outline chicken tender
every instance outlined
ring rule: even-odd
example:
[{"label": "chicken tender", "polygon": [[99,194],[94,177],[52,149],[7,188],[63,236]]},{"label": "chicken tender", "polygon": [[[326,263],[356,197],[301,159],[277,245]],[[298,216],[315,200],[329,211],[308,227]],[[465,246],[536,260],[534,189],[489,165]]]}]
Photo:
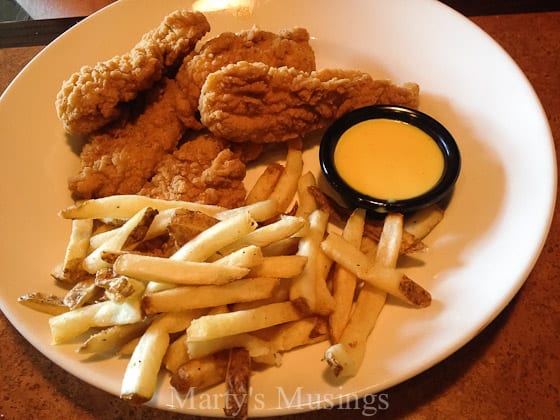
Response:
[{"label": "chicken tender", "polygon": [[108,128],[98,134],[92,135],[80,154],[81,164],[81,172],[69,179],[69,188],[75,197],[85,199],[102,197],[117,194],[136,194],[154,174],[157,165],[163,157],[175,149],[185,130],[175,112],[175,99],[177,92],[176,82],[171,79],[163,79],[149,94],[144,111],[140,115],[112,128]]},{"label": "chicken tender", "polygon": [[225,67],[209,75],[201,90],[199,109],[202,123],[215,135],[233,142],[244,142],[249,141],[257,143],[282,142],[301,137],[315,130],[323,128],[335,119],[350,111],[363,106],[378,104],[391,104],[417,107],[419,100],[419,86],[413,83],[397,86],[386,80],[375,80],[367,73],[351,70],[333,70],[327,69],[308,73],[294,68],[282,67],[275,67],[262,63],[239,62]]},{"label": "chicken tender", "polygon": [[181,95],[178,99],[178,110],[186,128],[201,129],[201,125],[197,118],[197,114],[200,91],[208,75],[226,65],[240,61],[256,61],[263,62],[271,66],[284,66],[293,67],[305,71],[315,71],[315,54],[309,43],[309,34],[306,29],[298,28],[280,31],[278,34],[253,28],[239,33],[225,32],[205,42],[198,53],[186,59],[176,75],[176,79],[181,89]]},{"label": "chicken tender", "polygon": [[239,154],[234,152],[228,148],[228,143],[207,134],[202,134],[197,138],[187,141],[176,151],[163,157],[156,169],[156,173],[148,183],[140,190],[139,194],[162,199],[192,201],[218,205],[230,208],[243,204],[246,192],[243,182],[246,174],[246,167]]},{"label": "chicken tender", "polygon": [[180,11],[169,14],[157,28],[145,34],[139,43],[129,52],[91,66],[84,66],[63,83],[56,99],[56,108],[58,116],[62,121],[66,130],[76,134],[89,134],[122,116],[124,103],[133,100],[140,92],[149,88],[169,71],[176,71],[185,56],[193,50],[196,44],[211,28],[204,14],[197,12]]}]

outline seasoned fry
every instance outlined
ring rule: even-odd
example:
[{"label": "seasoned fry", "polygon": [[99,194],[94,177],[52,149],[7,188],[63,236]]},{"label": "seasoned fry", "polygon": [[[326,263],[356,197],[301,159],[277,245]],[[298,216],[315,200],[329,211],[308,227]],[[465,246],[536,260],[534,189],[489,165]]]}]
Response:
[{"label": "seasoned fry", "polygon": [[288,150],[287,150],[285,171],[280,177],[273,191],[269,197],[277,202],[278,206],[277,208],[279,213],[283,213],[287,210],[297,191],[298,182],[303,170],[302,145],[302,140],[294,140],[287,143]]},{"label": "seasoned fry", "polygon": [[278,241],[289,237],[300,230],[306,223],[305,219],[293,216],[282,215],[279,221],[260,227],[227,246],[220,249],[219,253],[222,255],[226,255],[241,248],[251,245],[255,245],[260,247],[264,247]]},{"label": "seasoned fry", "polygon": [[[298,347],[316,343],[327,339],[328,337],[324,323],[320,317],[307,317],[299,320],[278,325],[253,333],[268,342],[275,351],[283,352],[291,350]],[[257,357],[256,360],[263,360]]]},{"label": "seasoned fry", "polygon": [[257,308],[246,310],[213,315],[203,316],[193,321],[187,331],[187,341],[203,341],[221,337],[253,331],[302,318],[302,314],[297,310],[291,302],[282,302],[263,306]]},{"label": "seasoned fry", "polygon": [[237,419],[246,419],[248,414],[249,385],[251,369],[251,359],[247,350],[240,348],[230,350],[225,382],[227,387],[226,396],[226,403],[224,409],[225,416],[233,417]]},{"label": "seasoned fry", "polygon": [[269,198],[282,174],[284,173],[284,167],[277,162],[270,163],[261,174],[247,195],[245,200],[248,205],[259,201],[265,200]]},{"label": "seasoned fry", "polygon": [[121,387],[121,398],[136,403],[141,403],[151,399],[156,387],[158,375],[162,361],[170,342],[169,334],[183,330],[191,323],[192,319],[200,315],[200,311],[185,311],[166,314],[163,315],[153,321],[144,333],[137,344],[126,368]]},{"label": "seasoned fry", "polygon": [[404,227],[405,231],[409,233],[419,240],[424,239],[443,218],[445,212],[436,204],[420,210],[414,213],[405,220]]},{"label": "seasoned fry", "polygon": [[272,218],[278,214],[276,201],[269,199],[256,202],[238,208],[230,209],[217,213],[214,217],[219,220],[224,220],[232,217],[240,213],[248,212],[253,219],[258,222],[262,222]]},{"label": "seasoned fry", "polygon": [[172,376],[170,382],[173,387],[179,392],[184,393],[188,393],[190,389],[203,389],[221,383],[225,381],[229,357],[229,351],[224,351],[218,353],[209,355],[203,358],[194,360],[190,360],[178,367],[177,371]]},{"label": "seasoned fry", "polygon": [[88,279],[82,280],[75,284],[72,289],[67,292],[63,299],[64,304],[71,310],[81,307],[92,299],[95,295],[98,290],[98,288],[95,282],[95,278],[90,278]]},{"label": "seasoned fry", "polygon": [[75,283],[88,274],[82,267],[82,263],[88,253],[89,247],[89,242],[93,229],[93,219],[84,219],[82,220],[72,220],[72,226],[70,238],[66,250],[64,259],[60,271],[53,272],[53,277],[57,280],[69,283]]},{"label": "seasoned fry", "polygon": [[247,268],[239,267],[231,265],[215,264],[202,262],[196,262],[177,260],[167,258],[133,254],[123,254],[117,258],[113,265],[113,269],[115,273],[147,281],[163,282],[184,285],[222,284],[245,277],[251,271]]},{"label": "seasoned fry", "polygon": [[262,263],[263,259],[263,256],[261,248],[255,245],[249,245],[249,246],[239,249],[223,257],[217,259],[212,262],[218,265],[231,265],[239,267],[244,267],[249,268],[254,267]]},{"label": "seasoned fry", "polygon": [[292,237],[286,238],[275,242],[262,248],[262,252],[264,256],[270,256],[289,255],[296,254],[299,246],[300,238],[294,236]]},{"label": "seasoned fry", "polygon": [[302,175],[298,181],[297,191],[298,203],[298,207],[296,212],[296,216],[303,217],[308,217],[313,211],[317,209],[317,204],[313,195],[309,192],[309,187],[316,186],[316,181],[315,177],[312,172],[307,172]]},{"label": "seasoned fry", "polygon": [[[350,317],[355,293],[357,278],[355,275],[343,267],[337,264],[334,270],[332,278],[333,296],[335,300],[335,307],[333,311],[329,316],[329,331],[332,342],[337,343]],[[343,231],[343,238],[356,247],[360,247],[362,240],[363,231],[365,222],[365,210],[361,209],[356,209],[348,219],[345,227]]]},{"label": "seasoned fry", "polygon": [[186,332],[178,338],[169,345],[165,355],[163,359],[163,364],[166,369],[167,370],[172,373],[176,373],[178,371],[179,367],[187,363],[190,359],[188,351],[186,344]]},{"label": "seasoned fry", "polygon": [[49,321],[53,343],[57,344],[65,342],[85,332],[93,327],[105,327],[140,322],[142,318],[142,312],[140,306],[140,301],[136,296],[123,302],[106,301],[93,304],[60,314],[49,319]]},{"label": "seasoned fry", "polygon": [[363,359],[368,336],[373,328],[376,320],[385,302],[386,297],[386,293],[368,284],[366,284],[359,294],[354,311],[338,343],[329,347],[325,353],[325,359],[334,372],[336,376],[354,376],[358,371]]},{"label": "seasoned fry", "polygon": [[153,293],[145,294],[142,299],[142,307],[147,314],[153,314],[161,312],[167,312],[178,311],[196,308],[204,308],[233,303],[238,302],[246,302],[265,298],[271,295],[272,292],[279,282],[277,278],[270,278],[262,277],[260,278],[248,278],[221,285],[187,286],[178,287]]},{"label": "seasoned fry", "polygon": [[215,253],[256,229],[257,225],[256,221],[251,217],[249,212],[243,212],[224,220],[207,229],[192,240],[188,242],[169,258],[171,259],[198,262],[204,261]]},{"label": "seasoned fry", "polygon": [[[343,226],[350,212],[350,210],[341,206],[323,192],[317,186],[310,186],[308,189],[315,199],[319,208],[329,213],[331,222],[339,226]],[[404,254],[420,251],[425,249],[425,244],[409,232],[404,230],[401,248],[400,252]],[[378,242],[383,226],[383,222],[374,219],[368,218],[364,227],[364,234],[370,237]]]},{"label": "seasoned fry", "polygon": [[119,229],[119,233],[113,236],[107,241],[102,244],[85,258],[83,262],[83,266],[86,271],[92,274],[103,268],[110,267],[110,264],[102,259],[103,252],[108,251],[118,251],[122,249],[128,244],[135,243],[145,235],[148,227],[157,213],[154,209],[148,207],[142,209],[132,217]]},{"label": "seasoned fry", "polygon": [[[307,263],[302,273],[294,279],[290,292],[290,299],[303,313],[313,313],[317,311],[318,307],[318,279],[324,282],[324,278],[319,275],[319,254],[321,251],[320,244],[324,236],[328,220],[328,214],[320,210],[315,210],[309,217],[309,228],[305,236],[301,238],[299,244],[298,255],[307,257]],[[334,305],[334,300],[331,295],[332,302],[328,305]],[[322,286],[326,289],[326,283]],[[329,291],[325,291],[325,296],[328,292]]]},{"label": "seasoned fry", "polygon": [[88,219],[119,218],[128,219],[144,208],[149,207],[159,211],[174,208],[183,208],[204,213],[211,216],[224,210],[223,207],[183,201],[156,199],[138,195],[115,195],[96,199],[84,200],[61,211],[59,215],[66,219]]},{"label": "seasoned fry", "polygon": [[237,348],[245,348],[249,353],[251,357],[255,357],[266,356],[272,353],[274,349],[271,343],[256,336],[246,333],[241,333],[203,341],[186,341],[188,352],[191,359],[197,359],[226,349]]},{"label": "seasoned fry", "polygon": [[115,325],[102,330],[101,331],[90,336],[77,350],[80,353],[100,353],[117,350],[133,339],[141,336],[148,327],[152,319],[148,318],[136,323],[123,325]]},{"label": "seasoned fry", "polygon": [[396,269],[392,269],[383,267],[373,266],[366,255],[343,239],[340,235],[330,233],[328,236],[321,244],[323,251],[339,264],[354,274],[359,278],[414,306],[421,307],[428,306],[431,302],[431,296],[426,290]]},{"label": "seasoned fry", "polygon": [[35,310],[52,315],[58,315],[69,311],[69,308],[64,303],[62,298],[58,296],[50,294],[46,294],[38,292],[34,292],[18,297],[18,302],[23,305]]},{"label": "seasoned fry", "polygon": [[253,266],[250,272],[250,277],[264,277],[287,278],[291,278],[300,274],[304,268],[307,262],[307,257],[299,255],[283,255],[279,256],[264,257],[259,265]]}]

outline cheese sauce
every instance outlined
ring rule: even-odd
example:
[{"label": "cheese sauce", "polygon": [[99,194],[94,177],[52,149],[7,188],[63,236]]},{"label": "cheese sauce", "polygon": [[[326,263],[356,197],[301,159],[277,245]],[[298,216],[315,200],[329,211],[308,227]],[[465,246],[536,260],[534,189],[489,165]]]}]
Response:
[{"label": "cheese sauce", "polygon": [[334,164],[340,176],[349,186],[365,195],[386,200],[395,200],[413,198],[426,192],[436,184],[442,175],[444,167],[444,159],[440,148],[430,136],[420,129],[405,122],[382,118],[363,121],[351,127],[341,135],[334,152]]}]

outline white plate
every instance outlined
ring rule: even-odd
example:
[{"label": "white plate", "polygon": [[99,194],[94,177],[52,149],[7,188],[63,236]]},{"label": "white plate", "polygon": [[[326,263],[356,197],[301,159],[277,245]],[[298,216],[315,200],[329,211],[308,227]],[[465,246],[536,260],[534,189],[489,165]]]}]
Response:
[{"label": "white plate", "polygon": [[[331,379],[321,359],[325,343],[287,354],[283,366],[256,373],[252,379],[251,415],[276,415],[328,406],[380,391],[422,372],[460,348],[496,317],[524,283],[540,251],[549,228],[556,191],[556,168],[551,133],[537,97],[521,71],[500,47],[468,20],[436,1],[422,0],[331,1],[267,0],[258,3],[251,18],[239,18],[230,13],[209,14],[213,33],[249,28],[254,23],[269,31],[297,25],[304,26],[312,33],[319,68],[330,66],[364,69],[379,78],[391,78],[397,82],[416,81],[421,85],[421,109],[440,120],[455,136],[463,155],[463,169],[445,219],[429,238],[430,252],[419,256],[424,264],[412,264],[408,274],[431,291],[435,302],[427,309],[415,310],[390,301],[384,310],[370,339],[365,363],[357,377],[342,382]],[[70,226],[56,216],[58,210],[72,203],[66,187],[67,177],[78,169],[78,158],[72,153],[54,109],[54,99],[63,79],[84,64],[91,64],[126,50],[173,9],[190,6],[189,1],[122,0],[85,20],[42,51],[13,82],[0,101],[0,119],[3,138],[0,157],[2,207],[0,221],[2,233],[0,291],[1,309],[20,332],[43,354],[77,377],[118,396],[125,359],[87,360],[74,352],[75,344],[51,346],[47,317],[16,304],[17,296],[32,291],[58,292],[49,275],[50,269],[62,258]],[[223,387],[190,398],[178,397],[164,377],[151,404],[159,408],[205,415],[221,415]],[[316,155],[307,154],[307,167],[317,170]],[[383,398],[374,404],[384,405]]]}]

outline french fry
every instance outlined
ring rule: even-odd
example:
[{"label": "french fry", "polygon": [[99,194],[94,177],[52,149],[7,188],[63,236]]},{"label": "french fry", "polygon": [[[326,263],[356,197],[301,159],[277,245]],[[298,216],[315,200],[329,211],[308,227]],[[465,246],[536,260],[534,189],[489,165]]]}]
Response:
[{"label": "french fry", "polygon": [[284,167],[275,161],[267,166],[258,178],[246,197],[246,203],[250,204],[268,199],[277,183],[284,171]]},{"label": "french fry", "polygon": [[278,215],[277,202],[271,199],[259,201],[241,207],[225,210],[216,214],[214,217],[219,220],[224,220],[232,217],[240,213],[248,212],[255,221],[262,222],[270,219]]},{"label": "french fry", "polygon": [[184,245],[170,257],[171,259],[198,262],[204,261],[210,257],[219,250],[227,246],[256,229],[258,224],[251,217],[249,212],[243,212],[226,219],[209,228]]},{"label": "french fry", "polygon": [[72,220],[72,225],[70,239],[67,245],[64,260],[60,269],[53,272],[53,277],[57,280],[68,283],[76,283],[88,273],[82,268],[82,263],[88,253],[90,239],[93,229],[93,219],[84,219],[82,220]]},{"label": "french fry", "polygon": [[328,214],[319,210],[315,210],[309,217],[309,228],[305,236],[300,239],[298,251],[297,255],[303,256],[307,257],[307,263],[302,273],[294,279],[290,291],[290,299],[303,313],[314,313],[318,308],[318,289],[317,280],[320,260],[319,254],[321,251],[320,244],[324,236],[328,220]]},{"label": "french fry", "polygon": [[[339,226],[343,226],[350,212],[350,210],[341,206],[323,192],[316,186],[310,186],[308,189],[315,199],[319,208],[329,213],[331,222]],[[425,249],[425,244],[420,240],[408,232],[404,231],[400,252],[404,254],[420,251]],[[364,227],[364,234],[378,242],[383,227],[383,223],[377,220],[368,218]]]},{"label": "french fry", "polygon": [[52,339],[54,344],[62,343],[76,337],[94,327],[106,327],[114,325],[130,324],[140,322],[142,318],[142,312],[140,306],[140,301],[136,296],[123,302],[106,301],[93,304],[60,314],[49,319]]},{"label": "french fry", "polygon": [[327,316],[335,309],[336,302],[330,291],[327,283],[331,270],[334,261],[328,257],[319,247],[317,250],[317,270],[315,278],[315,304],[314,313]]},{"label": "french fry", "polygon": [[386,297],[386,293],[366,283],[360,292],[352,315],[348,322],[338,343],[329,347],[325,353],[325,359],[336,376],[354,376],[358,371],[363,360],[368,336],[373,328],[376,320],[385,302]]},{"label": "french fry", "polygon": [[84,306],[88,302],[95,296],[98,289],[97,285],[95,284],[95,280],[92,276],[91,278],[80,281],[73,286],[65,295],[63,299],[64,304],[71,310]]},{"label": "french fry", "polygon": [[[203,262],[215,254],[220,249],[228,245],[252,231],[256,229],[257,223],[253,220],[248,212],[243,212],[219,222],[202,232],[190,241],[186,243],[169,258],[172,260],[181,260],[195,262]],[[147,292],[156,292],[174,287],[173,284],[158,282],[149,282],[147,288]]]},{"label": "french fry", "polygon": [[193,360],[189,360],[180,366],[172,376],[170,382],[173,387],[179,392],[184,393],[188,393],[190,389],[202,389],[210,387],[225,381],[229,356],[229,351],[225,351],[209,355],[203,358]]},{"label": "french fry", "polygon": [[260,227],[219,250],[219,254],[226,255],[241,248],[251,245],[255,245],[260,247],[264,247],[285,238],[289,237],[304,227],[306,223],[305,219],[293,216],[281,215],[280,219],[273,223]]},{"label": "french fry", "polygon": [[[334,270],[332,277],[333,296],[335,300],[335,308],[329,316],[329,331],[332,342],[337,344],[350,317],[355,293],[357,278],[355,275],[343,267],[337,264]],[[356,209],[348,219],[342,234],[343,238],[355,247],[360,247],[362,240],[363,231],[365,222],[365,210],[361,209]]]},{"label": "french fry", "polygon": [[245,348],[249,353],[251,357],[257,357],[269,355],[274,350],[271,343],[256,336],[246,333],[241,333],[203,341],[185,341],[190,359],[196,359],[228,349],[235,348]]},{"label": "french fry", "polygon": [[236,348],[230,350],[225,380],[226,384],[226,401],[224,409],[225,416],[232,417],[238,419],[246,419],[248,415],[249,386],[251,370],[251,359],[248,351],[242,348]]},{"label": "french fry", "polygon": [[296,254],[298,249],[299,245],[300,238],[294,236],[279,240],[262,248],[263,256],[268,256],[291,255]]},{"label": "french fry", "polygon": [[297,191],[297,187],[298,181],[302,174],[303,169],[302,146],[302,141],[300,140],[289,141],[287,145],[288,148],[286,158],[286,164],[284,173],[282,174],[269,197],[277,202],[278,206],[277,208],[279,213],[283,213],[287,210]]},{"label": "french fry", "polygon": [[268,297],[279,283],[279,279],[262,277],[260,278],[248,278],[221,285],[187,286],[183,286],[144,295],[142,299],[142,307],[147,314],[153,314],[161,312],[167,312],[178,311],[196,308],[204,308],[233,303],[238,302],[244,302],[262,299]]},{"label": "french fry", "polygon": [[307,257],[299,255],[281,255],[279,256],[263,257],[260,264],[252,267],[249,275],[252,277],[264,277],[287,278],[291,278],[300,274],[303,270],[307,262]]},{"label": "french fry", "polygon": [[301,313],[297,310],[291,302],[281,302],[246,310],[213,315],[203,316],[193,321],[187,331],[187,341],[203,341],[221,337],[253,331],[279,324],[296,320],[303,317]]},{"label": "french fry", "polygon": [[132,217],[119,229],[119,233],[113,236],[107,241],[102,244],[83,260],[83,268],[89,273],[93,274],[99,270],[106,267],[111,265],[102,259],[103,252],[108,251],[118,251],[122,249],[128,244],[136,242],[144,236],[151,222],[157,213],[156,210],[149,208],[143,208]]},{"label": "french fry", "polygon": [[307,172],[302,175],[298,181],[297,193],[298,201],[298,207],[296,211],[296,216],[301,217],[308,217],[313,211],[317,209],[317,204],[314,197],[310,192],[309,189],[310,186],[316,186],[316,179],[312,172]]},{"label": "french fry", "polygon": [[230,305],[231,311],[237,311],[241,310],[252,309],[262,306],[274,303],[285,302],[289,300],[289,289],[291,278],[284,279],[280,278],[279,284],[274,289],[269,297],[263,299],[246,302],[241,302]]},{"label": "french fry", "polygon": [[18,297],[17,302],[34,310],[53,315],[58,315],[69,311],[69,308],[64,303],[61,297],[51,294],[46,294],[38,292],[34,292]]},{"label": "french fry", "polygon": [[164,282],[183,285],[224,284],[244,277],[251,271],[247,268],[230,265],[186,261],[167,258],[133,254],[124,254],[119,256],[113,265],[113,269],[115,273],[146,281]]},{"label": "french fry", "polygon": [[165,355],[163,359],[163,364],[166,370],[171,373],[175,373],[181,365],[187,363],[190,359],[187,348],[186,343],[186,332],[172,342],[171,342],[166,351]]},{"label": "french fry", "polygon": [[155,390],[159,371],[164,357],[170,342],[170,338],[169,334],[180,331],[187,327],[195,317],[200,315],[201,311],[186,311],[164,314],[153,321],[144,333],[137,344],[126,368],[121,386],[121,390],[120,394],[121,398],[136,403],[142,403],[151,399]]},{"label": "french fry", "polygon": [[354,274],[359,278],[414,306],[421,307],[429,306],[431,299],[429,292],[396,269],[374,266],[371,264],[366,255],[346,241],[339,235],[331,232],[328,236],[321,244],[323,251],[339,264]]},{"label": "french fry", "polygon": [[249,268],[254,267],[262,263],[263,259],[263,256],[261,248],[255,245],[249,245],[249,246],[239,249],[223,257],[221,257],[213,261],[214,264],[221,265],[231,265],[239,267],[244,267]]},{"label": "french fry", "polygon": [[[263,330],[257,331],[254,334],[262,339],[266,340],[275,351],[285,352],[301,346],[304,346],[326,340],[328,336],[326,327],[322,321],[322,318],[313,316],[271,327]],[[259,356],[255,358],[259,361]]]},{"label": "french fry", "polygon": [[119,218],[128,219],[144,208],[149,207],[154,209],[160,211],[172,208],[185,208],[189,210],[198,211],[211,216],[224,210],[223,207],[183,201],[158,199],[148,197],[139,195],[115,195],[96,199],[85,200],[60,211],[59,215],[66,219],[88,219]]},{"label": "french fry", "polygon": [[[360,291],[353,313],[343,331],[338,343],[328,348],[325,354],[325,359],[334,372],[336,376],[352,376],[357,373],[363,361],[368,337],[374,327],[386,299],[387,293],[367,283]],[[376,254],[374,265],[388,269],[396,268],[401,246],[401,242],[403,230],[403,214],[388,214],[385,219]]]},{"label": "french fry", "polygon": [[405,219],[404,226],[404,230],[420,240],[424,239],[435,227],[443,218],[444,212],[436,203],[435,205],[429,206],[414,213]]},{"label": "french fry", "polygon": [[[157,214],[152,221],[144,237],[144,240],[149,240],[166,233],[169,226],[178,210],[179,209],[173,208],[161,211]],[[91,250],[98,248],[102,244],[107,241],[112,237],[118,234],[120,226],[98,233],[90,237],[89,246]],[[76,219],[76,221],[91,221],[94,219]]]},{"label": "french fry", "polygon": [[100,353],[117,350],[133,339],[141,336],[148,327],[152,320],[149,317],[139,322],[123,325],[115,325],[102,330],[90,336],[77,350],[80,353]]},{"label": "french fry", "polygon": [[129,357],[133,354],[134,350],[139,342],[141,337],[135,337],[121,346],[117,351],[116,354],[121,357]]}]

